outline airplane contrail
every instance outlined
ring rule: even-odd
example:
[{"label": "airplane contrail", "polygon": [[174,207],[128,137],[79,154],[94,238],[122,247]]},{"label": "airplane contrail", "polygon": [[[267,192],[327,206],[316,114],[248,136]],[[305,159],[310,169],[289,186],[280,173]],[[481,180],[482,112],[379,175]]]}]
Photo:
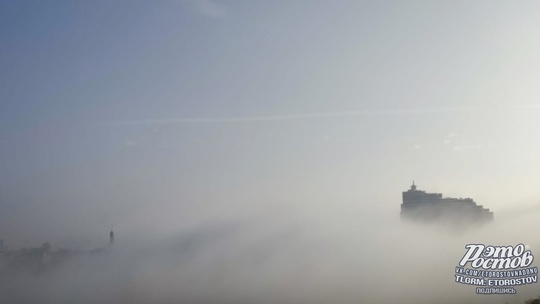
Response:
[{"label": "airplane contrail", "polygon": [[333,117],[366,116],[391,115],[434,113],[469,112],[481,109],[477,107],[453,107],[451,108],[414,109],[375,110],[353,111],[329,112],[307,113],[261,116],[230,117],[214,118],[194,118],[190,117],[180,118],[158,119],[151,119],[133,120],[106,122],[99,123],[99,125],[112,125],[116,126],[123,125],[142,125],[165,124],[178,124],[201,123],[221,123],[244,122],[282,121],[288,120],[311,119]]}]

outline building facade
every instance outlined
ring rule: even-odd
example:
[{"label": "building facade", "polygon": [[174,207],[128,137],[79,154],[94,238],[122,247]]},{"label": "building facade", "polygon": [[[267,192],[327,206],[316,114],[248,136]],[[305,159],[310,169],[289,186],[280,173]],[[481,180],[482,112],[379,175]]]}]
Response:
[{"label": "building facade", "polygon": [[470,198],[444,198],[441,193],[428,193],[422,190],[418,190],[414,182],[408,191],[403,192],[403,202],[401,205],[401,219],[425,222],[439,222],[463,224],[476,223],[485,223],[493,220],[494,216],[490,210],[479,205]]}]

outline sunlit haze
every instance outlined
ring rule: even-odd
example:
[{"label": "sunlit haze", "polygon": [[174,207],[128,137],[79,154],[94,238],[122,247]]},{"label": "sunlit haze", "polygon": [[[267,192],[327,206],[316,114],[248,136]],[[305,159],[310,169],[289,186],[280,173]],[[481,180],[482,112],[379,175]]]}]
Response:
[{"label": "sunlit haze", "polygon": [[[106,246],[111,228],[117,235],[111,257],[69,264],[49,277],[14,278],[0,294],[27,303],[134,303],[397,303],[470,303],[520,303],[539,294],[538,285],[518,287],[517,296],[476,296],[472,287],[454,283],[454,270],[469,242],[503,245],[526,244],[540,256],[537,233],[540,210],[540,3],[535,1],[170,1],[5,1],[0,1],[0,238],[11,249],[38,247],[46,241],[54,248],[72,248],[83,251]],[[472,231],[455,231],[400,222],[401,197],[414,180],[419,189],[458,198],[470,198],[494,212],[494,222]],[[25,283],[35,291],[23,297],[16,291]]]}]

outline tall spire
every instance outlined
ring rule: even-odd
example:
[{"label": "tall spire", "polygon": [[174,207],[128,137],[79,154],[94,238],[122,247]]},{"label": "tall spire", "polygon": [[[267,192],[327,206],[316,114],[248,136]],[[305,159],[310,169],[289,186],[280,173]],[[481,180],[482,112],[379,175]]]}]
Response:
[{"label": "tall spire", "polygon": [[414,180],[413,181],[413,182],[411,186],[411,190],[416,190],[417,187],[416,186]]},{"label": "tall spire", "polygon": [[114,234],[113,230],[111,230],[109,236],[110,238],[109,245],[112,245],[114,242]]}]

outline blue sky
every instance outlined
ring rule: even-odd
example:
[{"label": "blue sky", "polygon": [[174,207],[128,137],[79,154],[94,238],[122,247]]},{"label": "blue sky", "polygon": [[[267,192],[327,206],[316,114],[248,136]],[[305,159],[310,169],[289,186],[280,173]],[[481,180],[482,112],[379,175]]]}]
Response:
[{"label": "blue sky", "polygon": [[[495,210],[536,203],[540,195],[536,183],[540,170],[538,134],[540,61],[539,6],[536,2],[493,2],[488,5],[478,1],[205,1],[1,1],[0,6],[0,180],[0,208],[10,243],[36,242],[44,238],[75,239],[83,234],[91,240],[104,226],[119,225],[127,229],[178,229],[172,213],[187,225],[206,218],[239,216],[277,208],[290,208],[304,212],[368,208],[376,216],[395,216],[399,210],[400,194],[415,178],[420,188],[456,196],[469,196]],[[157,220],[165,224],[154,228]]]}]

